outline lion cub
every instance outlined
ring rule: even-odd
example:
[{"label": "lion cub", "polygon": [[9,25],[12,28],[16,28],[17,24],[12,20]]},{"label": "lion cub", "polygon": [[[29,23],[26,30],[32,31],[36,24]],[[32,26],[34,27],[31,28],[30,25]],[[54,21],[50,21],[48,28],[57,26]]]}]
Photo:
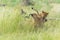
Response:
[{"label": "lion cub", "polygon": [[42,27],[45,21],[46,22],[47,21],[46,16],[47,18],[48,13],[44,11],[41,12],[43,13],[40,13],[36,10],[32,8],[32,9],[36,11],[38,13],[29,14],[33,17],[34,21],[34,27]]}]

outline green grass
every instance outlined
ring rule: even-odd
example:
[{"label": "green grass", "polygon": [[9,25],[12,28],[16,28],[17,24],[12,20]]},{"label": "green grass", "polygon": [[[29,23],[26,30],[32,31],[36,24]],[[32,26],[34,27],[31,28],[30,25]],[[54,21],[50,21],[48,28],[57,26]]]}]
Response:
[{"label": "green grass", "polygon": [[[33,22],[33,18],[30,16],[29,18],[25,18],[25,16],[27,16],[31,13],[37,13],[30,8],[33,7],[39,11],[40,12],[42,10],[49,12],[49,14],[47,18],[53,17],[52,18],[60,17],[60,13],[59,15],[60,11],[59,13],[56,13],[53,11],[50,10],[54,7],[53,6],[49,4],[52,4],[47,2],[49,1],[45,0],[40,0],[42,1],[38,0],[32,0],[35,1],[35,5],[33,6],[20,6],[20,4],[22,0],[8,0],[10,1],[6,0],[2,0],[0,3],[2,4],[3,3],[7,5],[4,7],[0,6],[0,40],[60,40],[60,20],[49,20],[45,23],[43,28],[40,28],[36,31],[34,31],[33,24],[34,26]],[[21,11],[20,10],[22,7],[26,13],[26,14],[21,15]],[[53,4],[55,1],[56,4],[59,3],[59,0],[54,1],[54,0],[53,1]],[[20,3],[19,4],[19,2],[20,2]],[[47,5],[47,3],[48,3],[48,4]]]}]

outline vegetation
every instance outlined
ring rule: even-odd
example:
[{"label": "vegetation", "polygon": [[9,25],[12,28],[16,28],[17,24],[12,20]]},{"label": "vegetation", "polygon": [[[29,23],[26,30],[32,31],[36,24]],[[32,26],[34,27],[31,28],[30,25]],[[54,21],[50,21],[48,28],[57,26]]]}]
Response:
[{"label": "vegetation", "polygon": [[[60,18],[60,14],[59,13],[60,13],[59,9],[60,10],[60,6],[59,5],[60,5],[60,0],[33,0],[34,2],[33,2],[35,5],[24,6],[21,4],[22,0],[9,0],[9,1],[8,0],[1,0],[0,4],[2,4],[2,5],[5,4],[5,6],[2,6],[0,5],[0,40],[60,40],[60,20],[55,20],[55,18]],[[33,23],[33,18],[31,16],[28,15],[32,13],[37,13],[30,8],[33,7],[38,10],[39,12],[43,10],[50,13],[49,14],[47,18],[52,18],[52,20],[49,20],[45,23],[43,28],[40,28],[37,31],[34,31],[33,25],[35,24]],[[21,7],[26,12],[26,14],[21,14]],[[26,17],[26,16],[29,16],[29,17]],[[53,7],[56,6],[56,7]],[[57,8],[57,7],[59,7]]]}]

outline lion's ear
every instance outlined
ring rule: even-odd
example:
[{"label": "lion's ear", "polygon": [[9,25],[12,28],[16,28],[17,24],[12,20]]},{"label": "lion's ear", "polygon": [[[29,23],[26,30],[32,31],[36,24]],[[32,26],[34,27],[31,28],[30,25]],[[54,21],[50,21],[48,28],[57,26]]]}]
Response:
[{"label": "lion's ear", "polygon": [[49,14],[47,12],[43,11],[41,12],[44,13]]}]

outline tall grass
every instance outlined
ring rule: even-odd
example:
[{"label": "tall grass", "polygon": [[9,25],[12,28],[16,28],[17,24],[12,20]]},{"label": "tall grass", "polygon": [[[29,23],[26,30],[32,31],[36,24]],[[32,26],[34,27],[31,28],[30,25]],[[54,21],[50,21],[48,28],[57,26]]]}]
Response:
[{"label": "tall grass", "polygon": [[[1,0],[0,4],[1,3],[2,4],[6,4],[6,6],[4,7],[0,6],[0,40],[60,40],[60,20],[48,20],[45,24],[44,22],[44,27],[42,28],[40,28],[36,31],[34,31],[34,26],[33,28],[34,23],[33,18],[30,16],[28,15],[31,13],[37,13],[30,8],[33,7],[39,11],[40,12],[42,10],[49,12],[49,14],[47,18],[53,17],[52,18],[60,17],[60,14],[59,13],[55,13],[54,10],[52,13],[51,9],[54,7],[50,5],[52,3],[50,3],[46,0],[32,0],[36,3],[35,4],[34,6],[20,6],[20,4],[22,0],[8,0],[10,1],[6,0]],[[21,11],[20,10],[22,7],[23,9],[26,13],[27,14],[22,14],[21,16]],[[52,0],[54,4],[55,1],[55,3],[59,3],[59,0],[53,1],[55,0]],[[29,16],[29,18],[25,18],[25,16]],[[20,3],[19,4],[19,2],[20,2]]]}]

